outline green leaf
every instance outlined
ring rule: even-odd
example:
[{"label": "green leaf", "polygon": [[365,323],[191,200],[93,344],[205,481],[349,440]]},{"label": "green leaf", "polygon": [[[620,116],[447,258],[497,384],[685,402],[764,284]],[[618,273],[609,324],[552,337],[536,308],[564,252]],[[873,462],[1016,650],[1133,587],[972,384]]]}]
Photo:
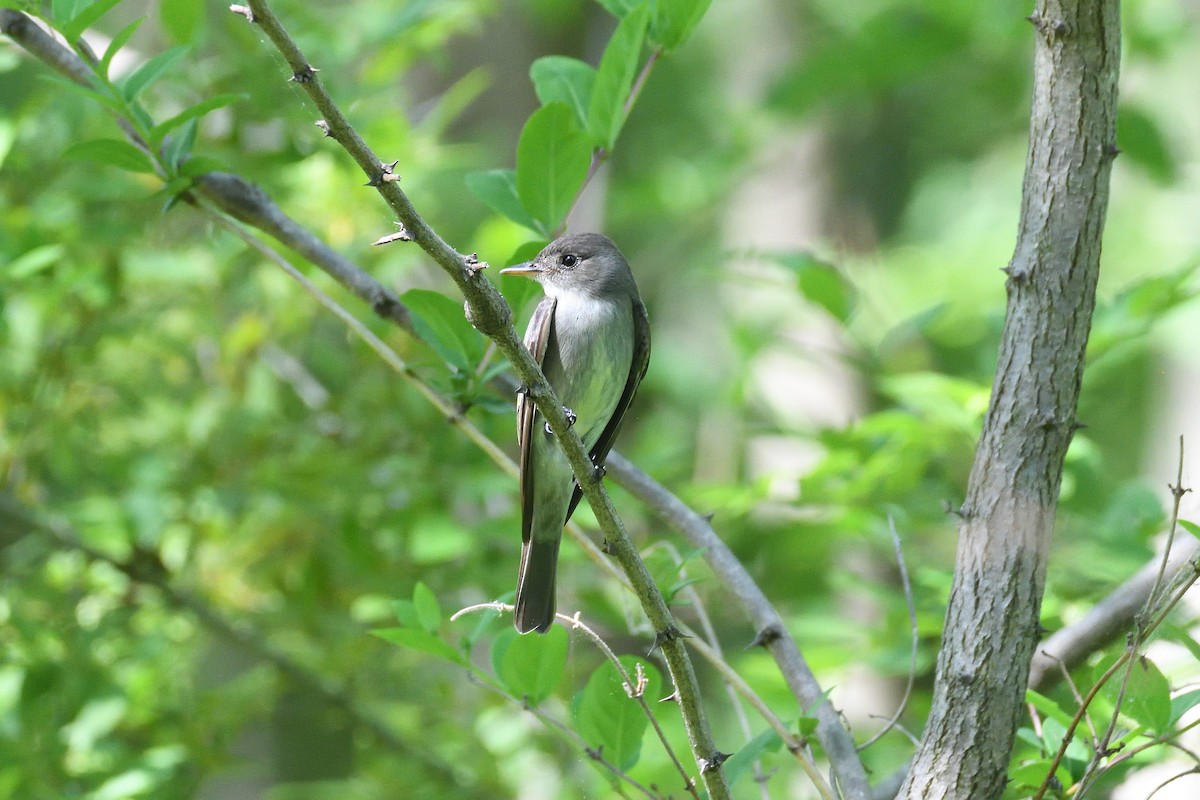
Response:
[{"label": "green leaf", "polygon": [[537,59],[530,68],[530,74],[539,101],[544,105],[556,101],[565,103],[574,110],[581,130],[587,127],[589,106],[597,74],[595,69],[581,60],[564,56],[551,55]]},{"label": "green leaf", "polygon": [[150,173],[154,171],[147,155],[126,141],[113,139],[96,139],[72,145],[62,154],[66,158],[84,160],[111,165],[132,172]]},{"label": "green leaf", "polygon": [[38,273],[61,261],[67,255],[64,245],[55,243],[33,248],[17,257],[5,266],[3,274],[7,280],[16,280],[28,277]]},{"label": "green leaf", "polygon": [[98,20],[106,13],[122,1],[120,0],[98,0],[81,9],[66,23],[60,26],[60,31],[69,42],[75,42],[83,32]]},{"label": "green leaf", "polygon": [[424,582],[418,582],[414,588],[413,597],[413,603],[417,621],[421,628],[432,634],[438,631],[442,623],[442,613],[437,598]]},{"label": "green leaf", "polygon": [[458,664],[465,664],[465,657],[457,650],[438,637],[424,630],[407,627],[395,627],[371,630],[372,635],[384,640],[403,647],[419,651]]},{"label": "green leaf", "polygon": [[[1123,664],[1101,690],[1101,695],[1112,705],[1119,699],[1123,700],[1120,709],[1122,715],[1155,734],[1165,732],[1170,725],[1171,711],[1170,686],[1166,678],[1153,662],[1143,655],[1134,659],[1132,667]],[[1113,658],[1102,660],[1095,668],[1095,674],[1098,678],[1113,662]],[[1118,697],[1126,668],[1131,670],[1123,698]]]},{"label": "green leaf", "polygon": [[484,349],[483,339],[466,319],[461,304],[438,292],[420,289],[412,289],[402,295],[402,299],[412,312],[414,325],[422,340],[436,351],[443,360],[461,372],[470,372],[482,357]]},{"label": "green leaf", "polygon": [[597,71],[588,111],[588,131],[595,146],[611,150],[625,121],[627,103],[636,73],[650,14],[649,7],[643,3],[625,17],[618,26],[604,51]]},{"label": "green leaf", "polygon": [[539,224],[532,218],[522,205],[516,189],[515,170],[496,169],[469,173],[465,178],[468,188],[490,208],[505,217],[533,231],[545,234],[540,228]]},{"label": "green leaf", "polygon": [[[606,759],[622,770],[628,771],[637,763],[640,753],[642,738],[649,721],[638,703],[629,695],[617,670],[611,663],[605,662],[593,672],[586,686],[573,700],[573,714],[578,732],[592,748],[602,747]],[[656,668],[650,662],[630,656],[622,656],[618,659],[636,681],[636,666],[641,663],[647,680],[644,696],[651,703],[660,698],[661,678]]]},{"label": "green leaf", "polygon": [[151,140],[156,145],[161,143],[166,133],[173,129],[202,116],[218,108],[230,105],[244,98],[246,95],[234,94],[223,94],[203,101],[193,106],[157,125],[151,131]]},{"label": "green leaf", "polygon": [[1200,525],[1187,520],[1179,519],[1177,521],[1179,526],[1183,528],[1194,536],[1200,539]]},{"label": "green leaf", "polygon": [[195,140],[197,129],[197,120],[192,119],[187,122],[179,133],[168,141],[164,154],[165,159],[173,173],[178,171],[180,163],[191,151]]},{"label": "green leaf", "polygon": [[1145,112],[1135,107],[1122,104],[1118,111],[1116,126],[1116,141],[1121,151],[1129,157],[1131,161],[1142,167],[1155,180],[1161,184],[1168,184],[1175,180],[1178,174],[1178,165],[1157,122]]},{"label": "green leaf", "polygon": [[131,102],[144,90],[185,56],[190,46],[180,45],[158,55],[143,64],[136,70],[118,83],[119,90],[126,102]]},{"label": "green leaf", "polygon": [[205,20],[203,0],[172,0],[159,4],[159,16],[164,28],[175,41],[182,43],[191,43],[198,39]]},{"label": "green leaf", "polygon": [[562,626],[553,626],[543,635],[521,635],[511,628],[498,636],[492,648],[493,667],[497,676],[511,694],[535,706],[545,700],[561,682],[565,672],[569,647],[569,635]]},{"label": "green leaf", "polygon": [[1056,719],[1065,726],[1070,724],[1073,715],[1062,708],[1053,700],[1033,690],[1026,690],[1025,697],[1026,702],[1033,706],[1045,716]]},{"label": "green leaf", "polygon": [[772,256],[773,260],[792,271],[796,275],[798,288],[807,299],[821,307],[837,320],[844,322],[848,319],[854,307],[855,297],[853,288],[842,273],[833,265],[819,259],[810,253],[779,253]]},{"label": "green leaf", "polygon": [[223,162],[214,158],[203,156],[188,158],[180,167],[179,174],[184,176],[195,177],[213,172],[223,171],[227,169],[227,165]]},{"label": "green leaf", "polygon": [[57,28],[61,28],[64,26],[79,13],[82,8],[89,4],[89,0],[54,0],[51,4],[51,18]]},{"label": "green leaf", "polygon": [[145,18],[139,17],[125,27],[111,40],[100,61],[99,72],[107,78],[112,60],[115,56],[128,42],[141,25]]},{"label": "green leaf", "polygon": [[629,12],[640,4],[641,0],[597,0],[603,7],[619,19],[624,18]]},{"label": "green leaf", "polygon": [[768,728],[757,735],[730,756],[724,765],[725,774],[731,788],[743,777],[750,772],[753,764],[768,752],[777,752],[783,742],[774,730]]},{"label": "green leaf", "polygon": [[1185,714],[1193,708],[1200,704],[1200,689],[1196,689],[1181,694],[1171,699],[1171,724],[1174,725],[1178,723]]},{"label": "green leaf", "polygon": [[522,131],[517,150],[515,184],[522,206],[537,224],[536,231],[547,238],[558,227],[569,210],[586,177],[591,158],[591,150],[587,138],[575,122],[575,115],[565,103],[553,102],[535,111],[527,121]]},{"label": "green leaf", "polygon": [[711,5],[712,0],[656,0],[653,21],[650,27],[650,39],[664,50],[669,52],[677,48],[688,39]]},{"label": "green leaf", "polygon": [[[1049,772],[1052,763],[1051,758],[1030,762],[1010,770],[1009,776],[1011,780],[1017,787],[1026,788],[1039,788]],[[1056,771],[1056,776],[1064,788],[1071,786],[1074,781],[1068,770],[1061,763]]]}]

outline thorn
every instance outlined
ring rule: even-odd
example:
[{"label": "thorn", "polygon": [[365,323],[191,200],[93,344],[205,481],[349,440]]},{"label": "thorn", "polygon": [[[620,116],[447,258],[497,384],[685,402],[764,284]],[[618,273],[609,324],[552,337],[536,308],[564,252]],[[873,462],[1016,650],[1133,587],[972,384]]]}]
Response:
[{"label": "thorn", "polygon": [[1115,159],[1122,151],[1115,142],[1113,143],[1109,143],[1104,146],[1103,151],[1104,156],[1111,159]]},{"label": "thorn", "polygon": [[487,269],[490,265],[486,262],[480,261],[476,253],[471,253],[465,260],[466,266],[466,270],[469,276],[473,277],[483,270]]},{"label": "thorn", "polygon": [[659,649],[669,643],[685,637],[683,633],[672,624],[667,626],[664,630],[656,633],[654,643],[647,655],[648,656],[652,655],[655,650]]},{"label": "thorn", "polygon": [[609,540],[606,537],[601,544],[601,551],[607,555],[614,555],[614,550]]},{"label": "thorn", "polygon": [[706,522],[711,523],[715,516],[716,511],[712,511],[702,515],[702,519]]},{"label": "thorn", "polygon": [[324,137],[333,137],[328,122],[324,119],[320,119],[314,123],[323,133]]},{"label": "thorn", "polygon": [[942,504],[943,512],[947,514],[959,517],[961,519],[965,518],[965,514],[961,507],[955,508],[951,505],[950,501],[943,499]]},{"label": "thorn", "polygon": [[715,751],[706,759],[699,759],[700,773],[705,775],[711,771],[719,769],[724,762],[730,757],[730,754]]},{"label": "thorn", "polygon": [[255,23],[256,19],[254,13],[248,6],[238,5],[230,5],[229,10],[234,13],[245,17],[248,22]]},{"label": "thorn", "polygon": [[596,748],[584,747],[584,752],[587,757],[593,760],[598,761],[602,760],[603,756],[603,745],[598,745]]},{"label": "thorn", "polygon": [[314,80],[316,73],[320,71],[319,69],[307,64],[305,66],[293,74],[289,80],[300,84],[310,83]]},{"label": "thorn", "polygon": [[395,223],[400,229],[395,233],[384,236],[378,239],[371,244],[374,246],[378,246],[398,241],[405,242],[414,241],[400,221]]},{"label": "thorn", "polygon": [[678,692],[674,691],[669,695],[662,698],[658,701],[659,703],[678,702]]},{"label": "thorn", "polygon": [[766,647],[782,638],[782,632],[772,624],[758,631],[753,639],[745,648],[747,650],[757,647]]}]

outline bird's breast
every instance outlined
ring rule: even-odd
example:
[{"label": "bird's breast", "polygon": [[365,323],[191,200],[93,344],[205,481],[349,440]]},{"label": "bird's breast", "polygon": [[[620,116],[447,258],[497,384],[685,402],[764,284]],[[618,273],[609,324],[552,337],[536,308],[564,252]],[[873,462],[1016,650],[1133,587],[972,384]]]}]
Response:
[{"label": "bird's breast", "polygon": [[579,433],[589,447],[596,440],[611,416],[627,382],[631,366],[634,342],[632,303],[574,295],[558,296],[554,319],[554,340],[557,358],[549,359],[547,376],[563,403],[577,413]]}]

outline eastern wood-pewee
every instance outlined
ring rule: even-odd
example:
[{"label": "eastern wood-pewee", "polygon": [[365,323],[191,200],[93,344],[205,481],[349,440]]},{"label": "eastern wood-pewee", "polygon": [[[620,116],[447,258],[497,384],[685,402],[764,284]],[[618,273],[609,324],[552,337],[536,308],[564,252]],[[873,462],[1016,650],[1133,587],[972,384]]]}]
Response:
[{"label": "eastern wood-pewee", "polygon": [[[627,261],[610,239],[597,233],[564,235],[547,246],[534,260],[504,269],[501,274],[526,275],[540,282],[546,295],[533,313],[524,342],[560,399],[597,468],[601,468],[649,362],[650,334],[647,315]],[[569,464],[532,401],[519,392],[517,406],[523,544],[515,603],[514,623],[519,632],[548,631],[554,619],[556,566],[562,531],[582,496]]]}]

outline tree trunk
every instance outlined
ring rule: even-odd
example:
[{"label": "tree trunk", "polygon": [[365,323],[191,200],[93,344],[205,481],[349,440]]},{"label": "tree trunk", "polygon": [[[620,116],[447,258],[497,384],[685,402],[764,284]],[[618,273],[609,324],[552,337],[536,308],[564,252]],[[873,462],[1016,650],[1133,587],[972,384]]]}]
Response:
[{"label": "tree trunk", "polygon": [[1119,0],[1039,0],[1032,16],[1036,39],[1034,95],[1018,237],[1007,275],[1008,307],[991,399],[961,515],[955,576],[938,663],[933,706],[920,746],[898,797],[995,799],[1003,792],[1013,740],[1023,712],[1023,695],[1038,631],[1039,611],[1065,453],[1077,426],[1075,415],[1094,300],[1111,162],[1114,157],[1119,35]]}]

